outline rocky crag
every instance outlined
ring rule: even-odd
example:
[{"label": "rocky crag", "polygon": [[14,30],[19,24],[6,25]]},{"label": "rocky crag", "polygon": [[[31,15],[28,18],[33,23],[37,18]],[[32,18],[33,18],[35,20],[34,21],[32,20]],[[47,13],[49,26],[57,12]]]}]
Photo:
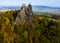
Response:
[{"label": "rocky crag", "polygon": [[21,8],[18,12],[15,22],[15,24],[23,24],[27,22],[32,23],[33,14],[32,13],[32,5],[30,3],[27,7],[26,4],[22,4],[22,7]]}]

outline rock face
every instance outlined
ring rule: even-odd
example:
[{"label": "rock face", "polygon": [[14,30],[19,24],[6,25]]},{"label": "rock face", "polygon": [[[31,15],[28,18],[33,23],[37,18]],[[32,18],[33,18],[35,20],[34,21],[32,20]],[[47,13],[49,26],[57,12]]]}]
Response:
[{"label": "rock face", "polygon": [[17,24],[23,24],[27,22],[32,22],[32,5],[30,3],[27,8],[25,4],[22,4],[22,6],[20,10],[19,9],[15,22],[15,24],[19,23]]}]

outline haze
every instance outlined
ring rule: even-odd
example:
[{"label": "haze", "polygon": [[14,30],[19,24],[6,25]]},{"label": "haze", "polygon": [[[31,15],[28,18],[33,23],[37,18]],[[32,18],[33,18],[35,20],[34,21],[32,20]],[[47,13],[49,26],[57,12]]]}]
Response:
[{"label": "haze", "polygon": [[0,0],[0,6],[21,6],[23,4],[21,3],[26,3],[27,6],[29,2],[30,3],[33,5],[37,5],[38,7],[38,5],[45,6],[49,6],[56,7],[60,7],[59,3],[60,5],[60,0]]}]

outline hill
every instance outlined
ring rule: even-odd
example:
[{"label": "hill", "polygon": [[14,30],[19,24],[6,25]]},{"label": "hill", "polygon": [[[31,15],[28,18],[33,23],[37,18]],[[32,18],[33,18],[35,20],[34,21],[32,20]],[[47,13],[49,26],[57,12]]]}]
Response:
[{"label": "hill", "polygon": [[32,6],[30,3],[27,7],[24,3],[23,6],[22,5],[21,9],[17,10],[12,10],[4,12],[0,12],[0,43],[60,43],[60,16],[53,15],[52,17],[48,16],[44,16],[47,14],[45,12],[45,15],[40,14],[36,14],[32,12]]}]

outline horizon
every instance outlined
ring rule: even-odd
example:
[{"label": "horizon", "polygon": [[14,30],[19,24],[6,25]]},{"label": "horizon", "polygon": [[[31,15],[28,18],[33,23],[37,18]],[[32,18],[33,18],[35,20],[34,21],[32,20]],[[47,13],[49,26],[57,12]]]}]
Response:
[{"label": "horizon", "polygon": [[32,5],[33,6],[47,6],[56,7],[60,7],[59,3],[60,5],[60,0],[36,0],[38,1],[32,0],[0,0],[0,6],[22,6],[22,3],[25,3],[27,6],[30,2]]},{"label": "horizon", "polygon": [[[39,5],[32,5],[32,7],[37,7],[35,6],[44,7],[51,7],[60,8],[60,7],[51,6],[47,6]],[[1,7],[23,7],[21,6],[0,6]]]}]

